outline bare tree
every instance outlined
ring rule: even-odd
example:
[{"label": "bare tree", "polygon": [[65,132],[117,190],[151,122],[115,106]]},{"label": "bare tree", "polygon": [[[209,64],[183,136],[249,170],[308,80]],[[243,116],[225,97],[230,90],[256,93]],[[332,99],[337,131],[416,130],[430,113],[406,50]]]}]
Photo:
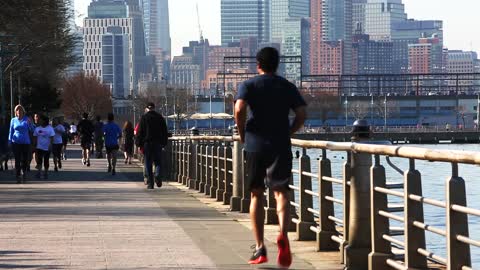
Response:
[{"label": "bare tree", "polygon": [[110,91],[107,86],[103,85],[95,76],[86,76],[82,73],[81,73],[65,81],[62,94],[62,103],[61,107],[66,117],[73,119],[80,119],[83,112],[87,112],[92,118],[96,115],[105,115],[110,112],[112,112],[112,103],[110,95]]},{"label": "bare tree", "polygon": [[308,105],[307,110],[308,108],[309,115],[312,116],[318,115],[323,124],[331,114],[336,115],[342,111],[342,108],[339,96],[335,95],[331,92],[316,92],[314,93],[304,94],[304,98]]},{"label": "bare tree", "polygon": [[357,119],[365,119],[369,114],[371,110],[371,108],[368,102],[356,100],[357,101],[349,101],[347,110],[349,114],[349,116],[354,118]]}]

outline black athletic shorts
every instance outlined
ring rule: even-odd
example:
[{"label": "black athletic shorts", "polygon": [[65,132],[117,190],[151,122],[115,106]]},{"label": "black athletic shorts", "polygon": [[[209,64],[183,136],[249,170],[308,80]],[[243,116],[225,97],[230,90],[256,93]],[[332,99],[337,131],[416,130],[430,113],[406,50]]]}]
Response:
[{"label": "black athletic shorts", "polygon": [[292,151],[286,150],[279,152],[274,151],[254,152],[246,152],[246,174],[245,178],[250,189],[265,189],[265,186],[272,189],[289,189],[289,181],[291,176],[292,164]]},{"label": "black athletic shorts", "polygon": [[114,151],[119,150],[119,145],[115,145],[117,146],[108,146],[104,147],[106,148],[106,153],[109,154],[110,154]]},{"label": "black athletic shorts", "polygon": [[92,141],[91,139],[83,138],[81,138],[81,145],[82,149],[91,149]]}]

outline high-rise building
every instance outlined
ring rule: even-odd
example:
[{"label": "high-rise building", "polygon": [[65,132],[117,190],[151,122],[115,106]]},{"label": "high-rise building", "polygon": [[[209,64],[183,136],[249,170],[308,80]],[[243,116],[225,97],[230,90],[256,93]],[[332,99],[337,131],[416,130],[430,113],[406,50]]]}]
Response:
[{"label": "high-rise building", "polygon": [[142,5],[144,27],[145,33],[146,50],[147,54],[155,56],[156,77],[159,79],[164,78],[168,78],[168,70],[171,57],[171,42],[169,20],[169,9],[168,0],[140,0]]},{"label": "high-rise building", "polygon": [[129,69],[129,77],[128,84],[124,86],[123,91],[117,90],[117,93],[123,92],[123,97],[127,97],[130,93],[130,91],[136,89],[134,42],[134,18],[128,16],[128,5],[123,1],[104,0],[92,2],[88,8],[88,16],[84,20],[83,36],[84,38],[84,60],[83,69],[87,75],[94,75],[101,79],[103,71],[102,70],[102,56],[102,36],[107,33],[107,28],[117,26],[122,29],[122,33],[128,35],[128,55],[124,56],[128,60],[128,64],[125,68]]},{"label": "high-rise building", "polygon": [[225,46],[232,42],[239,42],[241,38],[256,37],[259,42],[270,42],[270,0],[221,0],[221,43]]},{"label": "high-rise building", "polygon": [[111,91],[112,97],[117,98],[124,98],[125,96],[124,90],[129,83],[129,72],[128,63],[129,65],[128,56],[129,45],[128,38],[129,38],[127,34],[123,33],[121,27],[117,26],[112,27],[107,27],[107,32],[101,36],[102,42],[102,48],[101,52],[102,62],[102,82],[110,87]]},{"label": "high-rise building", "polygon": [[270,19],[270,40],[273,42],[282,43],[282,35],[284,28],[283,26],[286,20],[293,18],[306,18],[310,16],[310,0],[271,0]]},{"label": "high-rise building", "polygon": [[[337,74],[351,74],[353,52],[352,54],[352,0],[311,0],[311,19],[310,46],[311,50],[310,57],[310,62],[311,74],[334,74],[333,72],[340,72]],[[336,61],[341,60],[340,67],[336,64],[330,63],[328,59]],[[332,56],[327,54],[332,52]]]},{"label": "high-rise building", "polygon": [[198,90],[200,89],[200,85],[201,81],[200,76],[200,66],[194,63],[193,56],[189,55],[184,55],[180,56],[174,56],[171,66],[171,82],[174,86],[183,88],[189,91],[190,94],[198,94]]},{"label": "high-rise building", "polygon": [[128,64],[123,67],[128,70],[129,77],[128,84],[123,84],[123,96],[119,94],[122,90],[117,90],[118,97],[125,97],[136,94],[138,83],[139,74],[138,72],[139,68],[142,64],[141,60],[145,60],[145,45],[144,41],[142,17],[137,0],[127,0],[123,1],[111,0],[99,0],[91,3],[88,8],[88,16],[84,20],[83,37],[85,46],[83,50],[84,60],[83,69],[87,75],[94,75],[102,79],[103,70],[102,72],[104,58],[102,56],[102,36],[108,33],[108,29],[112,27],[117,27],[122,30],[122,34],[128,35],[128,49],[124,58],[128,60]]},{"label": "high-rise building", "polygon": [[436,37],[443,46],[443,22],[436,20],[409,20],[397,22],[392,25],[392,35],[391,39],[394,45],[392,51],[394,73],[408,73],[408,67],[409,63],[408,59],[409,51],[408,44],[415,44],[419,43],[419,39],[423,37],[427,38],[430,37]]},{"label": "high-rise building", "polygon": [[364,34],[366,21],[365,20],[365,9],[367,1],[368,0],[352,0],[352,28],[354,33]]},{"label": "high-rise building", "polygon": [[475,72],[475,68],[478,57],[476,52],[469,51],[453,50],[448,50],[447,65],[446,65],[448,73],[471,73]]},{"label": "high-rise building", "polygon": [[74,61],[75,61],[73,64],[66,68],[65,72],[65,76],[67,77],[71,77],[76,75],[82,72],[83,70],[83,48],[84,46],[83,31],[82,27],[76,27],[76,31],[74,33],[75,39],[75,43],[73,49],[73,56],[75,57]]},{"label": "high-rise building", "polygon": [[407,20],[407,15],[405,11],[404,5],[401,0],[367,0],[367,2],[365,5],[365,34],[369,35],[371,40],[391,40],[392,36],[392,28],[395,23],[400,22]]},{"label": "high-rise building", "polygon": [[[302,44],[301,27],[302,19],[298,18],[290,18],[285,20],[282,24],[282,37],[281,54],[285,56],[298,56],[302,55]],[[300,82],[301,70],[301,65],[296,63],[286,63],[285,66],[285,71],[284,69],[286,79],[287,79],[294,83],[296,82]]]},{"label": "high-rise building", "polygon": [[391,52],[394,44],[390,41],[374,41],[370,40],[368,35],[362,34],[358,34],[354,36],[353,48],[354,53],[353,70],[352,69],[353,74],[389,74],[393,73],[392,62],[392,56]]}]

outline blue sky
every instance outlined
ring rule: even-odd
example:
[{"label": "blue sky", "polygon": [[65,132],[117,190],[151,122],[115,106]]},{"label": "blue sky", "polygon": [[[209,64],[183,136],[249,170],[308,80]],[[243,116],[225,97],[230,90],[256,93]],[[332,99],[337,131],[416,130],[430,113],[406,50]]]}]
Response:
[{"label": "blue sky", "polygon": [[[474,50],[480,53],[480,31],[476,28],[480,23],[480,0],[403,0],[408,14],[409,18],[422,19],[436,19],[444,21],[445,46],[450,49]],[[210,40],[210,44],[220,44],[220,0],[169,0],[170,8],[170,18],[173,56],[181,54],[181,47],[188,45],[188,41],[193,40],[199,40],[199,35],[196,11],[196,3],[198,3],[200,15],[200,19],[204,36]],[[87,8],[91,0],[74,0],[77,14],[77,24],[82,26],[82,15],[87,14]]]}]

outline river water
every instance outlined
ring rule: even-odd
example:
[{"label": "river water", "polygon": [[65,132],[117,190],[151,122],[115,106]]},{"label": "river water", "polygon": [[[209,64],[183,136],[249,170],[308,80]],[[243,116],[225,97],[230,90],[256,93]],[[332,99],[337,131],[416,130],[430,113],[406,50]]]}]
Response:
[{"label": "river water", "polygon": [[[445,201],[445,184],[447,179],[451,174],[451,167],[450,163],[421,161],[416,161],[416,169],[419,170],[422,176],[422,184],[423,196],[428,198]],[[480,209],[480,166],[459,164],[459,176],[465,180],[467,197],[467,206],[476,209]],[[444,209],[424,204],[424,209],[425,223],[444,230],[446,217]],[[446,238],[426,231],[427,249],[445,258],[446,254]],[[332,166],[332,177],[342,179],[342,166],[346,159],[346,152],[328,152],[327,155],[331,162]],[[408,145],[411,146],[435,149],[442,149],[468,151],[476,151],[480,152],[480,145],[474,144],[439,144],[435,145]],[[469,216],[469,227],[470,237],[478,241],[480,240],[480,218]],[[403,176],[388,165],[383,157],[381,161],[386,170],[387,182],[403,182]],[[308,150],[308,154],[312,160],[311,164],[312,172],[317,173],[318,163],[316,160],[321,154],[321,150]],[[473,269],[480,268],[480,248],[471,246]],[[408,159],[398,158],[391,158],[392,162],[398,167],[404,170],[408,169]],[[334,197],[341,198],[342,191],[340,186],[334,184]],[[341,205],[335,205],[335,216],[342,219],[342,209]],[[389,202],[398,203],[402,201],[389,195]],[[312,181],[312,189],[317,192],[318,189],[317,180]],[[403,225],[395,221],[391,220],[390,226],[403,227]],[[298,168],[298,159],[294,159],[294,169]],[[314,198],[314,208],[318,209],[317,201]],[[295,183],[297,183],[298,176],[294,176]],[[404,237],[395,237],[402,241]],[[403,216],[403,213],[394,213],[398,215]]]}]

